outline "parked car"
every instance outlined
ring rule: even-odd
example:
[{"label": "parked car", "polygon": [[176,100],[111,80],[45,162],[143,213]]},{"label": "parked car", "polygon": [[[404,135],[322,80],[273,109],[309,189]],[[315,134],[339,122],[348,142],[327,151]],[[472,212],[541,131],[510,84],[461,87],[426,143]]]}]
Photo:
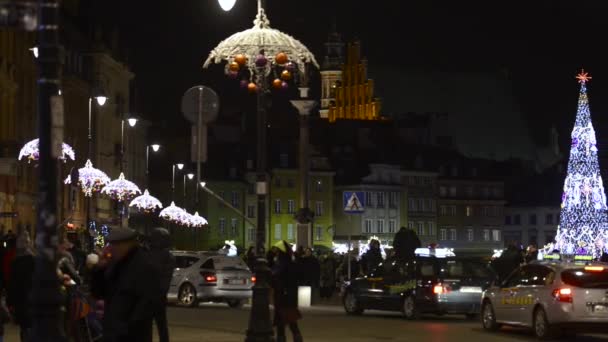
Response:
[{"label": "parked car", "polygon": [[473,259],[459,258],[439,250],[433,250],[429,253],[427,249],[418,249],[414,260],[407,262],[400,262],[396,260],[388,260],[364,277],[356,279],[346,286],[344,298],[344,307],[347,314],[360,314],[367,309],[401,311],[406,319],[416,319],[422,314],[428,313],[437,314],[462,314],[471,319],[477,317],[480,311],[480,303],[482,292],[490,286],[495,277],[487,264]]},{"label": "parked car", "polygon": [[173,251],[176,261],[176,266],[168,294],[168,303],[176,303],[180,305],[191,307],[197,306],[199,302],[225,302],[231,307],[236,308],[241,307],[252,295],[251,289],[255,281],[250,270],[241,258],[210,252]]},{"label": "parked car", "polygon": [[[517,269],[503,282],[495,285],[484,292],[482,299],[482,322],[484,329],[492,331],[499,329],[503,324],[531,328],[538,339],[551,339],[565,333],[608,333],[608,264],[589,261],[547,260],[524,265]],[[573,336],[571,340],[577,340]]]}]

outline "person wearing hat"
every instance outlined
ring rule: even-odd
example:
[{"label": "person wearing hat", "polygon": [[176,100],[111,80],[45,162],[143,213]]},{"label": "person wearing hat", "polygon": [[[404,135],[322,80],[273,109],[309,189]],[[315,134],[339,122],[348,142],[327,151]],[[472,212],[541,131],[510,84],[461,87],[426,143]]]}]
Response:
[{"label": "person wearing hat", "polygon": [[292,332],[294,342],[301,342],[303,339],[297,321],[301,318],[301,314],[298,308],[298,272],[295,265],[293,252],[290,245],[286,242],[282,240],[274,245],[271,252],[274,254],[274,260],[272,268],[272,284],[274,300],[274,325],[276,326],[277,342],[286,342],[285,330],[287,324]]},{"label": "person wearing hat", "polygon": [[152,323],[154,314],[160,306],[161,279],[158,270],[149,260],[149,256],[139,245],[137,241],[137,232],[128,228],[116,228],[111,231],[106,240],[110,243],[110,251],[101,255],[97,264],[92,270],[91,285],[91,292],[94,298],[104,300],[103,333],[105,342],[152,342]]}]

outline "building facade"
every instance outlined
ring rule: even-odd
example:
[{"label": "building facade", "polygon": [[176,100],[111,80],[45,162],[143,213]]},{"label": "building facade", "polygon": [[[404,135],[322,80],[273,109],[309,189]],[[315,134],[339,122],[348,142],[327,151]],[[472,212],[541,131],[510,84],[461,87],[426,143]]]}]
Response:
[{"label": "building facade", "polygon": [[497,181],[487,181],[475,178],[469,179],[442,176],[438,180],[438,243],[443,246],[453,248],[458,252],[486,253],[503,246],[502,228],[504,221],[504,183]]},{"label": "building facade", "polygon": [[35,208],[37,189],[37,169],[26,161],[18,162],[17,158],[20,148],[28,141],[36,138],[36,74],[35,57],[30,49],[35,45],[35,34],[14,29],[0,28],[0,211],[6,217],[0,217],[0,230],[4,232],[10,230],[15,231],[22,228],[32,230],[36,222]]},{"label": "building facade", "polygon": [[[335,214],[336,234],[343,243],[348,237],[362,237],[366,240],[374,236],[379,238],[383,243],[392,244],[394,236],[401,226],[407,226],[407,195],[401,183],[403,176],[399,166],[372,164],[370,168],[370,174],[362,178],[358,184],[337,186],[334,193],[335,203]],[[363,205],[365,210],[359,214],[348,214],[344,212],[343,195],[344,191],[356,191],[364,193]]]},{"label": "building facade", "polygon": [[339,52],[342,46],[338,34],[332,34],[326,46],[328,50],[324,68],[321,72],[321,104],[320,117],[332,123],[338,120],[360,120],[371,121],[386,120],[380,115],[381,101],[374,97],[374,81],[367,78],[367,61],[361,57],[361,51],[360,42],[349,43],[346,50],[346,59],[341,68],[337,68],[337,61],[342,58]]},{"label": "building facade", "polygon": [[438,189],[437,185],[438,173],[406,170],[402,172],[402,182],[407,194],[407,205],[408,227],[416,232],[423,246],[437,242],[437,194]]},{"label": "building facade", "polygon": [[543,246],[548,243],[553,242],[557,231],[557,227],[559,223],[560,208],[551,206],[509,206],[505,208],[504,232],[503,234],[505,245],[512,242],[525,247],[530,244],[534,244],[538,246]]}]

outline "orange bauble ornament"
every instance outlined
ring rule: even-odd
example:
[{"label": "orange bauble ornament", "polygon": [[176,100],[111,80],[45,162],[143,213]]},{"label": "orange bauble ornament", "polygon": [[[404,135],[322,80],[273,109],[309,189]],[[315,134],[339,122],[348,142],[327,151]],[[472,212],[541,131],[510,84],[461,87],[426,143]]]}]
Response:
[{"label": "orange bauble ornament", "polygon": [[287,70],[283,70],[285,71],[282,71],[281,75],[281,79],[286,80],[284,81],[290,80],[292,76],[291,73]]},{"label": "orange bauble ornament", "polygon": [[282,65],[288,62],[288,58],[287,54],[283,52],[279,52],[275,57],[275,62],[280,65]]},{"label": "orange bauble ornament", "polygon": [[246,64],[247,60],[246,56],[242,54],[237,54],[234,59],[235,62],[239,64],[237,65],[244,66],[242,65]]},{"label": "orange bauble ornament", "polygon": [[239,71],[240,68],[239,63],[238,63],[234,61],[229,64],[229,70],[235,72]]},{"label": "orange bauble ornament", "polygon": [[257,92],[257,85],[255,83],[251,82],[250,82],[247,87],[249,92],[253,93]]},{"label": "orange bauble ornament", "polygon": [[272,82],[272,86],[276,89],[281,89],[282,85],[282,80],[277,78],[278,79],[276,79]]}]

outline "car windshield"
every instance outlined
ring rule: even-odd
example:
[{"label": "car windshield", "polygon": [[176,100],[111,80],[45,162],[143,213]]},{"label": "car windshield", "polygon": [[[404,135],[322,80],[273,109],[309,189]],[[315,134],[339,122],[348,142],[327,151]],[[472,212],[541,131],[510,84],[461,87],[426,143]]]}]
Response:
[{"label": "car windshield", "polygon": [[447,259],[439,261],[440,271],[442,277],[447,278],[483,278],[488,279],[493,278],[492,272],[490,270],[487,265],[479,262],[464,260]]},{"label": "car windshield", "polygon": [[608,269],[604,269],[599,271],[595,270],[591,271],[584,268],[578,269],[569,269],[562,272],[561,275],[562,280],[565,284],[577,287],[584,288],[597,288],[604,289],[608,288]]}]

